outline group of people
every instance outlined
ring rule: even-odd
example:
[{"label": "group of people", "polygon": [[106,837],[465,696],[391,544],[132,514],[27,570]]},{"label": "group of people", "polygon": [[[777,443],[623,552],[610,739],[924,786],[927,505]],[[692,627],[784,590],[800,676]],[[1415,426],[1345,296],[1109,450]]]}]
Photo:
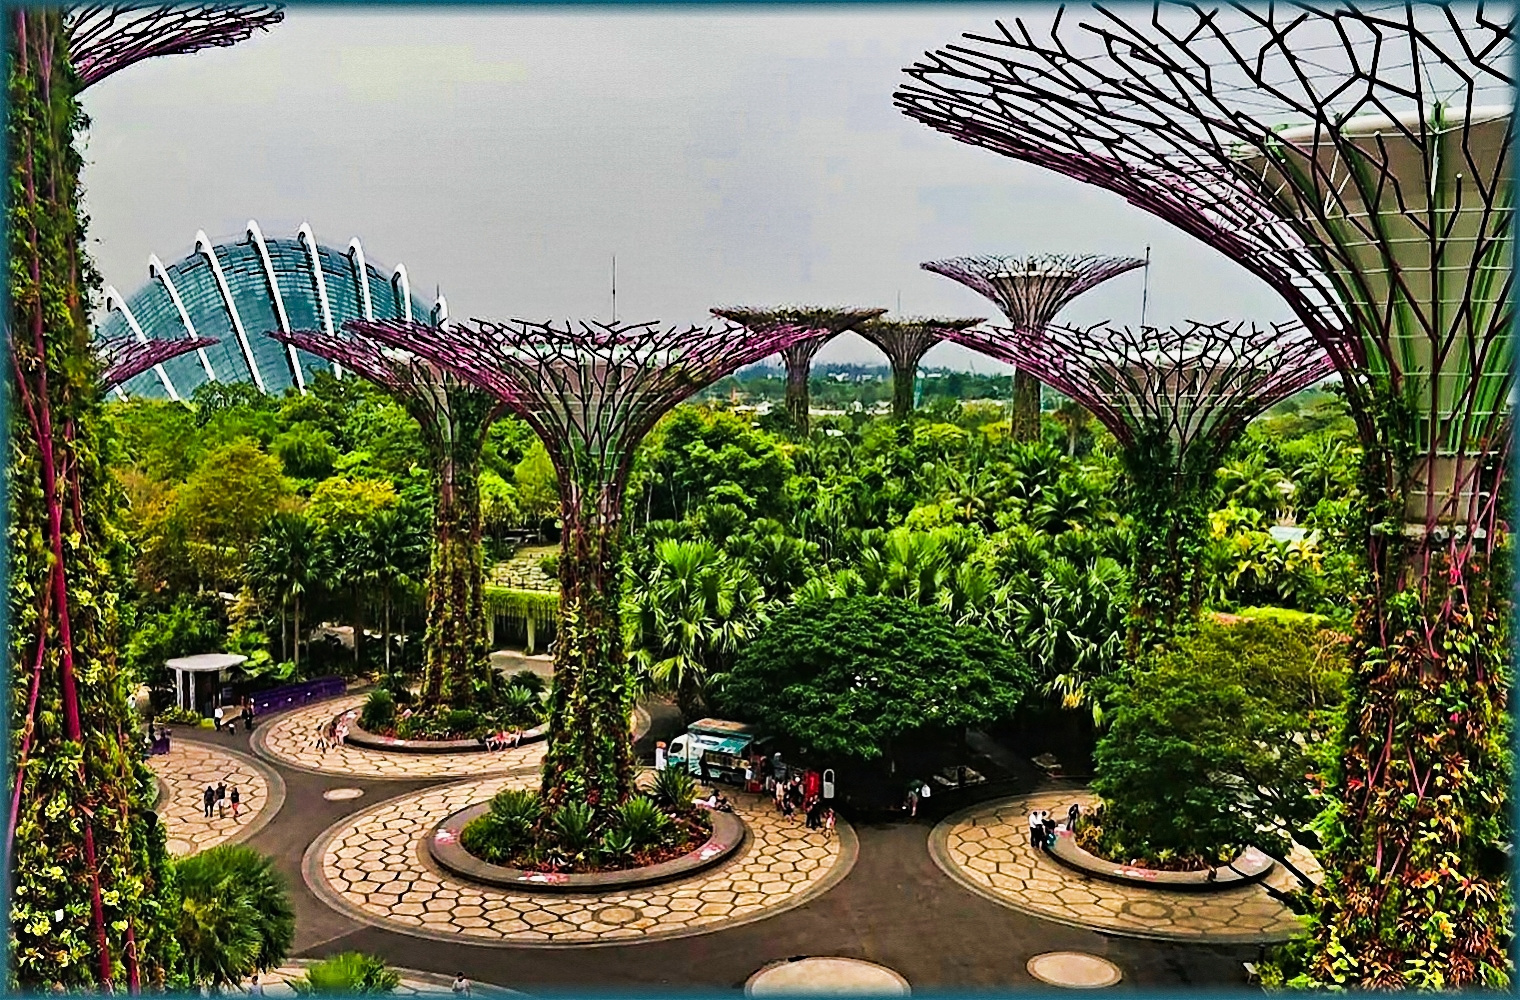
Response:
[{"label": "group of people", "polygon": [[929,782],[914,779],[909,784],[904,803],[902,808],[909,813],[910,818],[916,818],[917,809],[922,801],[928,799],[932,796],[932,790]]},{"label": "group of people", "polygon": [[339,719],[329,720],[318,725],[317,729],[316,746],[318,750],[325,753],[329,749],[338,747],[345,743],[348,732],[348,715]]},{"label": "group of people", "polygon": [[230,793],[224,781],[214,787],[207,785],[203,793],[204,818],[212,818],[213,808],[217,811],[219,817],[224,819],[229,801],[234,820],[238,820],[241,804],[241,797],[239,789],[235,786],[230,789]]},{"label": "group of people", "polygon": [[484,741],[487,750],[493,751],[519,747],[524,734],[520,728],[509,732],[503,730],[486,737]]},{"label": "group of people", "polygon": [[155,727],[154,720],[150,718],[148,724],[145,740],[147,747],[147,752],[151,755],[158,755],[167,754],[170,749],[170,732],[168,728],[163,726]]},{"label": "group of people", "polygon": [[[1028,818],[1031,847],[1042,850],[1049,850],[1056,842],[1058,823],[1047,810],[1032,810]],[[1075,835],[1082,815],[1081,804],[1073,803],[1068,809],[1065,829],[1071,834]]]},{"label": "group of people", "polygon": [[801,810],[808,829],[825,829],[832,834],[835,824],[835,815],[832,807],[833,789],[830,784],[826,786],[821,774],[816,770],[787,767],[779,752],[768,758],[760,758],[758,776],[753,762],[746,765],[747,784],[753,785],[758,778],[759,789],[772,796],[777,811],[790,818]]},{"label": "group of people", "polygon": [[246,698],[242,702],[236,715],[230,717],[226,709],[219,704],[213,708],[213,719],[217,733],[225,731],[232,736],[236,734],[237,725],[239,721],[243,722],[246,731],[251,731],[254,720],[254,706],[251,698]]}]

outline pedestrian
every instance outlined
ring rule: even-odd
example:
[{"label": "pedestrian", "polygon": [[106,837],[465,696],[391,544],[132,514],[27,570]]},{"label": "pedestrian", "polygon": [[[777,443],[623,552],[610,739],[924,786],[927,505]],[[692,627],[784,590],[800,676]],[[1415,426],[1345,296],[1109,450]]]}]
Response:
[{"label": "pedestrian", "polygon": [[702,780],[704,784],[711,784],[710,765],[709,767],[708,755],[706,751],[701,751],[699,758],[699,767]]},{"label": "pedestrian", "polygon": [[1067,816],[1067,829],[1069,833],[1075,835],[1079,822],[1081,810],[1079,804],[1074,802],[1069,808]]},{"label": "pedestrian", "polygon": [[239,815],[241,801],[239,789],[235,786],[233,786],[230,793],[230,799],[233,817],[235,821],[238,819]]},{"label": "pedestrian", "polygon": [[744,767],[744,787],[747,792],[753,792],[756,790],[754,778],[755,774],[753,760],[746,757]]},{"label": "pedestrian", "polygon": [[1049,849],[1054,843],[1055,839],[1056,821],[1051,816],[1048,811],[1042,811],[1042,820],[1043,842],[1044,848]]},{"label": "pedestrian", "polygon": [[215,790],[210,784],[204,789],[203,798],[204,814],[205,818],[211,818],[216,796]]},{"label": "pedestrian", "polygon": [[916,818],[916,814],[919,798],[919,791],[920,783],[915,779],[910,785],[907,795],[904,807],[910,814],[910,818]]},{"label": "pedestrian", "polygon": [[214,710],[214,718],[215,728],[218,733],[222,731],[224,715],[223,709],[221,705],[217,705]]},{"label": "pedestrian", "polygon": [[1030,843],[1031,848],[1039,848],[1041,842],[1043,830],[1043,824],[1041,820],[1041,816],[1039,810],[1032,810],[1029,814],[1028,820]]},{"label": "pedestrian", "polygon": [[257,973],[252,975],[249,987],[247,991],[250,996],[264,996],[264,990]]},{"label": "pedestrian", "polygon": [[217,785],[215,792],[217,806],[220,817],[225,817],[226,805],[226,786],[224,782]]},{"label": "pedestrian", "polygon": [[469,980],[465,976],[463,972],[459,972],[453,983],[452,988],[453,994],[457,997],[467,997],[471,996],[471,985]]},{"label": "pedestrian", "polygon": [[807,811],[807,819],[806,824],[808,829],[816,830],[820,828],[822,824],[822,818],[823,811],[821,799],[813,799],[811,802]]},{"label": "pedestrian", "polygon": [[317,729],[316,745],[319,752],[324,753],[328,750],[328,728],[327,724],[320,724]]}]

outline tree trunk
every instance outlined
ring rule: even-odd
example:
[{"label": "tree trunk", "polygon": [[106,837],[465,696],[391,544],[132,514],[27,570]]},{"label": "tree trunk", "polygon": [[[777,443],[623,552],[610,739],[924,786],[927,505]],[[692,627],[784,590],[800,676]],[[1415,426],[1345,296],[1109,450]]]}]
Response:
[{"label": "tree trunk", "polygon": [[297,596],[294,602],[293,625],[293,631],[294,675],[299,677],[300,671],[299,661],[301,638],[300,622],[301,618],[300,598]]},{"label": "tree trunk", "polygon": [[808,381],[812,356],[794,361],[789,355],[786,359],[785,407],[792,425],[799,437],[807,437],[810,430],[810,394]]},{"label": "tree trunk", "polygon": [[437,490],[434,545],[427,590],[427,611],[422,698],[424,707],[470,708],[476,704],[477,686],[492,683],[484,635],[483,576],[480,551],[481,523],[478,483],[479,447],[445,445],[435,459]]},{"label": "tree trunk", "polygon": [[1016,369],[1013,380],[1013,409],[1011,431],[1013,439],[1020,442],[1038,442],[1041,438],[1041,383],[1024,369]]},{"label": "tree trunk", "polygon": [[892,374],[893,388],[892,411],[893,419],[900,422],[907,419],[912,414],[914,407],[914,394],[917,366],[916,360],[911,363],[892,362]]}]

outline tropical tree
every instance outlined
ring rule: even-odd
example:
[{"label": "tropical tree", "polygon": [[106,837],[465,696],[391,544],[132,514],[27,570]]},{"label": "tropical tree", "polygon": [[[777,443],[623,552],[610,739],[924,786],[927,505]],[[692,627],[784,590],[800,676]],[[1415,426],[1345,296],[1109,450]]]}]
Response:
[{"label": "tropical tree", "polygon": [[235,589],[236,580],[265,526],[292,492],[279,461],[263,451],[256,442],[244,437],[210,452],[177,492],[175,515],[186,536],[190,558],[204,582],[220,589]]},{"label": "tropical tree", "polygon": [[236,984],[245,976],[274,967],[283,961],[294,939],[295,917],[285,881],[274,867],[273,860],[244,844],[222,844],[175,862],[176,883],[180,897],[178,911],[172,919],[175,935],[181,943],[184,972],[191,983],[218,988]]},{"label": "tropical tree", "polygon": [[320,593],[329,578],[331,557],[316,523],[299,512],[286,512],[275,516],[255,545],[247,564],[247,583],[255,593],[277,604],[281,610],[281,636],[282,658],[286,648],[284,636],[287,610],[292,617],[292,659],[299,671],[302,603]]},{"label": "tropical tree", "polygon": [[1096,724],[1102,721],[1103,711],[1093,683],[1116,672],[1123,659],[1127,576],[1118,561],[1102,556],[1085,565],[1060,556],[1051,558],[1038,576],[1015,585],[1010,599],[1012,636],[1027,655],[1046,692],[1058,696],[1063,709],[1089,708]]}]

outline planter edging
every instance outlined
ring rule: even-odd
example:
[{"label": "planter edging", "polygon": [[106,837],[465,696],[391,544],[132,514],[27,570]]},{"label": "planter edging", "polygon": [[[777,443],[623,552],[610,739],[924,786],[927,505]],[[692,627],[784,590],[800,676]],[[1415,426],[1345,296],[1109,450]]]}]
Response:
[{"label": "planter edging", "polygon": [[[458,740],[405,740],[379,735],[364,729],[358,722],[359,709],[352,709],[339,715],[337,719],[347,718],[348,731],[344,743],[365,749],[387,752],[423,754],[441,754],[475,752],[489,752],[480,739]],[[547,726],[540,726],[524,731],[519,745],[545,739]]]},{"label": "planter edging", "polygon": [[1178,891],[1211,892],[1238,888],[1258,882],[1271,872],[1275,865],[1274,861],[1255,848],[1247,848],[1229,864],[1215,869],[1215,878],[1209,879],[1207,870],[1182,872],[1147,869],[1106,860],[1090,853],[1078,846],[1073,835],[1063,827],[1057,829],[1056,843],[1047,853],[1060,863],[1081,873],[1115,883]]}]

